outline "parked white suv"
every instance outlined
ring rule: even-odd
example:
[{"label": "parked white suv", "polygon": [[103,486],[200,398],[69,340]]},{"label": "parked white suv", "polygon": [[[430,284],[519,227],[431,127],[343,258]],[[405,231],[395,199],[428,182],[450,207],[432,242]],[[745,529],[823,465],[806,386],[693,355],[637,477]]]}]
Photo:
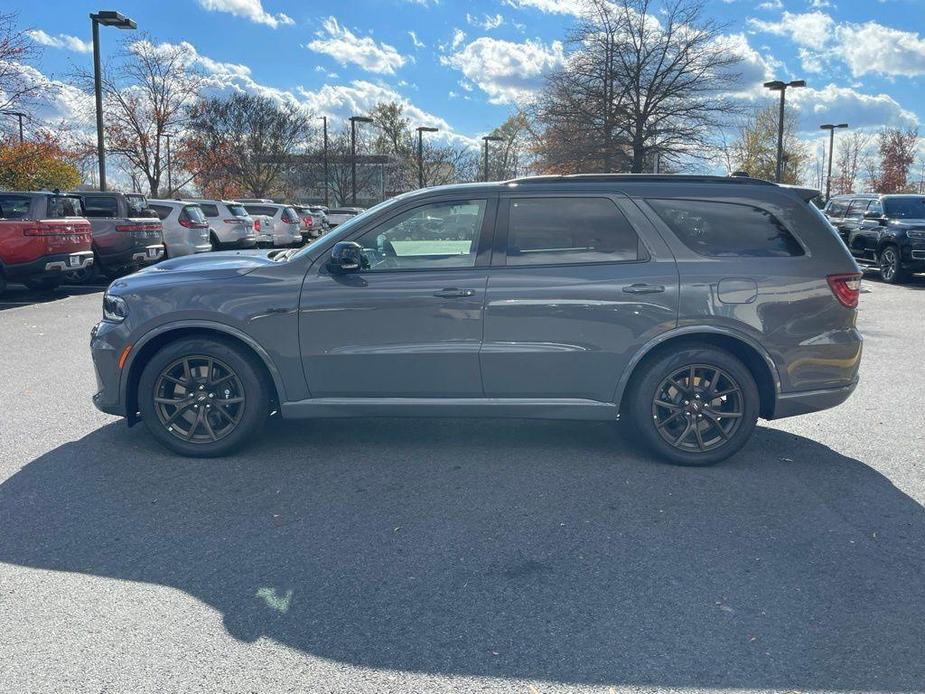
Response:
[{"label": "parked white suv", "polygon": [[198,204],[175,200],[148,199],[149,207],[155,210],[162,224],[166,257],[171,258],[205,252],[212,251],[209,226],[203,211]]},{"label": "parked white suv", "polygon": [[252,248],[257,245],[257,238],[254,228],[254,222],[242,204],[233,201],[202,199],[192,199],[187,202],[197,204],[201,208],[210,226],[212,247],[216,250],[225,249]]},{"label": "parked white suv", "polygon": [[[272,203],[244,203],[245,210],[252,216],[262,216],[270,219],[272,230],[272,246],[277,247],[285,247],[298,246],[302,244],[301,221],[297,213],[291,206]],[[269,239],[266,235],[266,224],[261,221],[260,240]]]}]

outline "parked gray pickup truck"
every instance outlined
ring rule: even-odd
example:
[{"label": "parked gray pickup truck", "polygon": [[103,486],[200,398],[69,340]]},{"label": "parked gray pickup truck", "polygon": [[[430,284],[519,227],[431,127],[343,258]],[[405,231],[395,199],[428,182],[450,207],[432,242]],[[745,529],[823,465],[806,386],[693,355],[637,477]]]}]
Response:
[{"label": "parked gray pickup truck", "polygon": [[111,278],[134,271],[163,259],[165,254],[161,222],[154,211],[150,209],[144,194],[109,192],[79,192],[86,216],[92,225],[92,247],[95,259],[94,269]]}]

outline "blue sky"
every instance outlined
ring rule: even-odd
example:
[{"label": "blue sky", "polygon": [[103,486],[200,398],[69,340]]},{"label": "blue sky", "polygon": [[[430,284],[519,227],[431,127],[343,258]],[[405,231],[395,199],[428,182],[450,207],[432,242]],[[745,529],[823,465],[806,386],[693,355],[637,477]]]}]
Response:
[{"label": "blue sky", "polygon": [[[378,100],[397,99],[405,103],[413,120],[438,125],[451,137],[475,138],[500,123],[563,59],[564,41],[577,3],[561,0],[316,0],[161,0],[157,2],[124,0],[107,6],[129,15],[158,42],[188,42],[191,57],[210,74],[215,88],[258,91],[280,99],[296,100],[337,119],[365,110]],[[854,127],[873,128],[883,124],[917,125],[925,116],[925,0],[713,0],[707,3],[707,15],[726,22],[731,48],[744,56],[742,98],[764,98],[759,82],[766,78],[805,78],[810,86],[793,96],[806,136],[816,137],[819,122],[847,122]],[[73,62],[90,62],[88,13],[101,8],[94,2],[51,0],[28,2],[13,0],[22,25],[33,29],[33,38],[46,46],[38,69],[52,81],[65,77]],[[123,32],[103,28],[104,56],[115,48]],[[57,105],[57,115],[67,115],[67,105]]]}]

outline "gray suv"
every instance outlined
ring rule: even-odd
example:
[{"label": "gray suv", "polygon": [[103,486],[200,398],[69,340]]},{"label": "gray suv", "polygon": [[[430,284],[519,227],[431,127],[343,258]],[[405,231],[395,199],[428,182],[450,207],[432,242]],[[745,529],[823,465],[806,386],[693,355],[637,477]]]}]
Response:
[{"label": "gray suv", "polygon": [[272,411],[288,418],[375,416],[466,416],[628,420],[641,440],[664,459],[689,466],[716,463],[741,449],[760,418],[773,419],[825,409],[843,403],[856,387],[863,342],[855,326],[861,277],[857,265],[821,212],[809,202],[818,192],[742,178],[628,175],[586,175],[530,178],[498,183],[446,186],[404,194],[368,210],[302,249],[248,254],[226,252],[170,260],[113,283],[104,296],[103,319],[93,330],[91,348],[99,385],[94,401],[98,409],[144,423],[155,438],[177,453],[194,456],[221,456],[252,440]]}]

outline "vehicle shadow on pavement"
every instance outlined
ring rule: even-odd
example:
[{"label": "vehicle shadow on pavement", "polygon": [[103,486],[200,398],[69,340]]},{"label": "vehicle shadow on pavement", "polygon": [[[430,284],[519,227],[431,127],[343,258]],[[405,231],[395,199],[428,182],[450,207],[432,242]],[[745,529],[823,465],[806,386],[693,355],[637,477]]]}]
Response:
[{"label": "vehicle shadow on pavement", "polygon": [[31,290],[24,286],[10,283],[0,295],[0,311],[61,300],[71,296],[102,292],[106,289],[106,285],[68,285],[50,290]]},{"label": "vehicle shadow on pavement", "polygon": [[566,422],[366,419],[273,424],[266,439],[246,453],[227,460],[199,461],[167,456],[145,433],[113,423],[36,459],[0,486],[0,562],[177,587],[221,611],[228,632],[245,642],[264,637],[318,656],[360,666],[440,674],[527,678],[567,683],[777,689],[874,690],[919,689],[925,680],[925,510],[870,467],[808,439],[761,427],[741,456],[716,468],[688,469],[658,464],[639,453],[613,425]]}]

